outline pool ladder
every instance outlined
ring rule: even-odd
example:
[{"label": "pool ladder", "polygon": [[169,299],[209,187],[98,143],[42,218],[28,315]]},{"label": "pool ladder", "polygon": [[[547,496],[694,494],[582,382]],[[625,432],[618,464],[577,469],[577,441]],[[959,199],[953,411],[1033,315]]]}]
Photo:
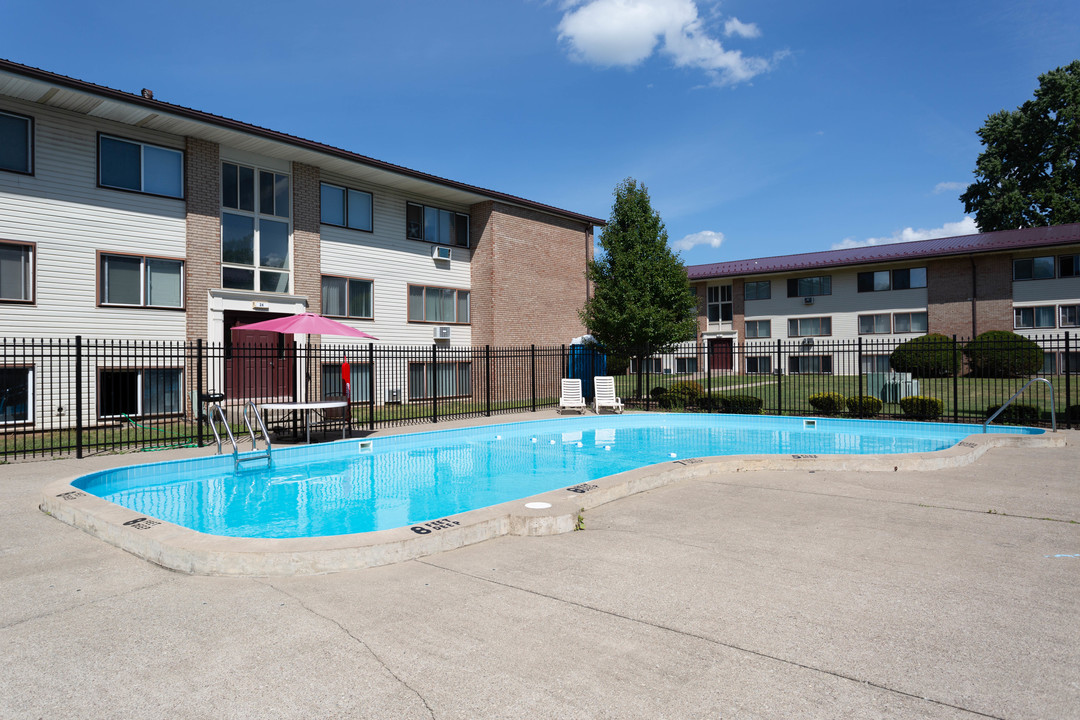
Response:
[{"label": "pool ladder", "polygon": [[1050,403],[1052,427],[1053,432],[1057,432],[1056,423],[1056,416],[1054,396],[1054,388],[1052,383],[1044,378],[1033,378],[1023,385],[1024,386],[1014,394],[995,412],[983,423],[983,428],[982,432],[986,434],[988,425],[1000,414],[1019,396],[1033,383],[1038,382],[1043,382],[1050,388]]},{"label": "pool ladder", "polygon": [[[230,426],[224,410],[218,402],[211,407],[210,423],[217,445],[217,454],[222,454],[222,439],[217,427],[217,420],[219,416],[223,424],[228,438],[233,447],[234,469],[238,470],[243,462],[265,459],[268,467],[272,464],[272,446],[268,431],[254,401],[249,401],[244,409],[243,418],[252,443],[253,452],[241,456],[238,449],[238,445]],[[266,445],[264,451],[258,452],[258,441],[250,417],[250,411],[253,411],[262,437]]]}]

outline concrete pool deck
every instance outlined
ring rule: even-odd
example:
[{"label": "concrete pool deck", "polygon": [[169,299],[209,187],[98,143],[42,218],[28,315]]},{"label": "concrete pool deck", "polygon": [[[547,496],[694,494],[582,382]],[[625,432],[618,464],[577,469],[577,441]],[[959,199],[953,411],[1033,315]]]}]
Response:
[{"label": "concrete pool deck", "polygon": [[928,471],[791,470],[712,471],[586,510],[584,531],[544,537],[510,536],[389,566],[303,577],[206,577],[161,569],[38,511],[43,489],[57,478],[166,456],[162,452],[0,466],[0,717],[149,717],[596,718],[1077,717],[1080,701],[1080,432],[1060,431],[1069,444],[1056,448],[991,448],[971,464]]}]

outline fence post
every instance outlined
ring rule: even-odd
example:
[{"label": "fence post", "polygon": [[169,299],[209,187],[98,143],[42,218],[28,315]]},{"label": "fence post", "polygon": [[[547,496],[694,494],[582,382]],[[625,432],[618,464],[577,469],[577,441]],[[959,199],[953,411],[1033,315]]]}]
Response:
[{"label": "fence post", "polygon": [[530,356],[531,364],[531,408],[532,412],[537,412],[537,394],[536,371],[536,345],[532,343]]},{"label": "fence post", "polygon": [[196,376],[197,392],[195,400],[195,405],[193,409],[197,418],[197,443],[200,448],[204,443],[204,433],[205,427],[204,416],[202,412],[202,398],[204,393],[203,374],[203,338],[198,338],[196,344]]},{"label": "fence post", "polygon": [[369,342],[368,347],[369,373],[369,401],[368,405],[369,419],[368,426],[370,431],[375,431],[375,401],[376,387],[375,368],[374,345]]},{"label": "fence post", "polygon": [[699,346],[699,350],[702,354],[705,361],[707,372],[707,388],[708,404],[711,412],[716,411],[716,407],[713,402],[712,391],[712,371],[711,360],[703,346]]},{"label": "fence post", "polygon": [[862,398],[864,394],[863,367],[862,358],[863,360],[863,339],[860,335],[858,339],[857,360],[857,369],[859,381],[858,394],[859,399],[858,404],[859,409],[861,410],[863,406]]},{"label": "fence post", "polygon": [[485,345],[485,392],[486,416],[490,418],[491,414],[492,378],[492,371],[491,348],[490,344]]},{"label": "fence post", "polygon": [[956,334],[952,335],[952,349],[951,354],[953,369],[953,422],[958,424],[959,420],[958,393],[958,382],[960,369],[959,364],[957,341]]},{"label": "fence post", "polygon": [[83,399],[82,354],[82,335],[76,335],[75,340],[76,371],[75,376],[76,432],[76,457],[80,460],[83,456]]},{"label": "fence post", "polygon": [[432,385],[431,389],[432,401],[432,423],[438,423],[438,382],[437,353],[438,346],[437,343],[432,343]]},{"label": "fence post", "polygon": [[782,342],[780,338],[777,338],[777,343],[776,366],[774,369],[776,376],[777,412],[777,416],[782,416],[783,412],[782,399],[782,378],[783,374],[782,365]]},{"label": "fence post", "polygon": [[1067,330],[1065,333],[1064,354],[1062,362],[1064,366],[1065,380],[1065,401],[1062,405],[1065,412],[1065,418],[1067,422],[1067,427],[1072,428],[1071,418],[1068,412],[1071,400],[1070,365],[1070,334]]}]

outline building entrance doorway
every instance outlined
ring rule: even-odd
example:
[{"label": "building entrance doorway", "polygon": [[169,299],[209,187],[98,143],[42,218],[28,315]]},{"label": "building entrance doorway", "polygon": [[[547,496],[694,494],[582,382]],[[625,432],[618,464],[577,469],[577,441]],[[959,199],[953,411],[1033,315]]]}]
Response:
[{"label": "building entrance doorway", "polygon": [[242,325],[281,316],[261,313],[225,311],[224,316],[225,360],[226,370],[225,395],[231,399],[292,399],[294,391],[296,370],[296,349],[293,336],[275,332],[235,329],[235,325]]},{"label": "building entrance doorway", "polygon": [[733,370],[733,338],[712,338],[708,340],[709,362],[711,370]]}]

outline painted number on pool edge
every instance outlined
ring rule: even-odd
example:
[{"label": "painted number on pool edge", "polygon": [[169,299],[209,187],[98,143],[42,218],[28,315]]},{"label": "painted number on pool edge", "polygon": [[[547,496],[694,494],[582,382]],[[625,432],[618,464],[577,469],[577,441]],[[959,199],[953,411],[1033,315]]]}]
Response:
[{"label": "painted number on pool edge", "polygon": [[791,456],[794,459],[816,459],[818,455],[799,454],[795,454]]},{"label": "painted number on pool edge", "polygon": [[958,445],[964,447],[973,448],[977,447],[977,443],[967,442],[959,442]]},{"label": "painted number on pool edge", "polygon": [[70,491],[64,493],[58,494],[56,497],[63,499],[68,501],[78,499],[86,496],[86,493],[79,491]]},{"label": "painted number on pool edge", "polygon": [[581,494],[585,493],[597,488],[597,485],[591,484],[580,484],[566,489],[569,491],[576,493]]},{"label": "painted number on pool edge", "polygon": [[160,524],[160,521],[155,520],[145,517],[140,517],[123,523],[123,525],[135,529],[143,530],[148,529]]},{"label": "painted number on pool edge", "polygon": [[449,528],[460,525],[459,521],[454,521],[446,519],[442,519],[434,521],[428,522],[418,526],[411,527],[412,532],[419,534],[428,534],[435,530],[440,530]]}]

